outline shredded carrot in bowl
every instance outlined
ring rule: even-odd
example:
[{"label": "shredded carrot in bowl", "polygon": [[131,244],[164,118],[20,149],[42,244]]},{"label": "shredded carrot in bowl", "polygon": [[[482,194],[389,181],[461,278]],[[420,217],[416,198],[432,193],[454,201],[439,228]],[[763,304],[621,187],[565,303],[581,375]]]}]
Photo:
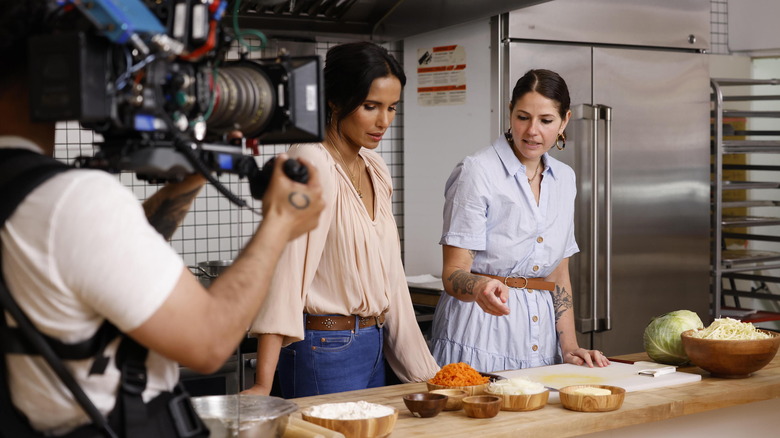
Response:
[{"label": "shredded carrot in bowl", "polygon": [[446,365],[429,381],[432,384],[443,386],[473,386],[488,383],[489,377],[483,376],[468,364],[460,362]]}]

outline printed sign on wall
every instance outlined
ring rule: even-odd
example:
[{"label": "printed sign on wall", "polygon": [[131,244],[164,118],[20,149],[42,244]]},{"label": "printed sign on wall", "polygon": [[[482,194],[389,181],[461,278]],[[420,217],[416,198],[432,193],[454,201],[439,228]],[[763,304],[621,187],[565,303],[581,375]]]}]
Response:
[{"label": "printed sign on wall", "polygon": [[466,56],[465,49],[458,45],[448,45],[429,48],[419,48],[417,53],[418,63],[417,73],[418,79],[418,86],[417,93],[419,106],[457,105],[464,104],[466,100]]}]

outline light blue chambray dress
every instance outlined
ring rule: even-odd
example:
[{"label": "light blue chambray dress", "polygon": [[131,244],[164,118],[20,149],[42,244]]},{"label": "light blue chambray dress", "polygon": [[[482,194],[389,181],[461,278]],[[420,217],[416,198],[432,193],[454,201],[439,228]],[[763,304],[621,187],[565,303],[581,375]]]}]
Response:
[{"label": "light blue chambray dress", "polygon": [[[472,271],[501,276],[545,277],[552,273],[561,260],[579,252],[574,236],[574,202],[576,194],[575,174],[570,167],[545,153],[539,205],[537,207],[524,168],[502,135],[490,146],[466,158],[456,166],[446,184],[442,244],[476,251]],[[556,335],[554,309],[550,292],[510,288],[509,301],[510,315],[498,317],[487,314],[475,302],[463,302],[443,293],[435,312],[432,331],[432,352],[440,366],[456,362],[466,362],[479,371],[488,372],[532,367],[561,363],[561,355]]]}]

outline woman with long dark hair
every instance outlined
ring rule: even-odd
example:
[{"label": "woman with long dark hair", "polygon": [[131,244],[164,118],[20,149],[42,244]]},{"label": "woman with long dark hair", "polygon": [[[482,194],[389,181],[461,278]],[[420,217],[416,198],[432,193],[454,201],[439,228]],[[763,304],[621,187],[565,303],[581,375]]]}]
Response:
[{"label": "woman with long dark hair", "polygon": [[279,263],[271,285],[272,294],[251,328],[258,338],[258,364],[255,386],[246,392],[261,394],[270,393],[274,373],[278,373],[282,395],[289,398],[383,386],[385,382],[385,358],[401,381],[424,381],[434,376],[438,368],[417,325],[401,260],[400,243],[391,203],[392,181],[389,171],[381,156],[374,151],[393,120],[406,79],[400,64],[383,47],[367,42],[337,45],[327,52],[324,73],[327,110],[326,138],[322,143],[294,145],[288,153],[293,157],[304,157],[320,170],[326,207],[317,229],[289,244]]}]

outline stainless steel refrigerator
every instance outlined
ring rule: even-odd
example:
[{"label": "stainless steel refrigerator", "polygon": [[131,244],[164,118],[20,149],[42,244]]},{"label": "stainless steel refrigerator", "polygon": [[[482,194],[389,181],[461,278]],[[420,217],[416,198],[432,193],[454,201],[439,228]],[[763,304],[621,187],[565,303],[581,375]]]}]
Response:
[{"label": "stainless steel refrigerator", "polygon": [[[499,93],[507,103],[515,81],[531,68],[547,68],[560,73],[571,90],[573,117],[567,129],[566,149],[550,153],[573,167],[577,175],[576,236],[581,252],[570,259],[579,344],[613,355],[642,351],[642,332],[652,317],[674,310],[687,309],[697,312],[706,324],[709,317],[709,216],[710,212],[709,81],[708,62],[702,50],[708,48],[709,26],[709,0],[662,1],[632,0],[557,0],[508,13],[498,18],[493,31],[502,34],[497,55],[500,75]],[[507,126],[506,108],[499,108],[499,122]]]}]

